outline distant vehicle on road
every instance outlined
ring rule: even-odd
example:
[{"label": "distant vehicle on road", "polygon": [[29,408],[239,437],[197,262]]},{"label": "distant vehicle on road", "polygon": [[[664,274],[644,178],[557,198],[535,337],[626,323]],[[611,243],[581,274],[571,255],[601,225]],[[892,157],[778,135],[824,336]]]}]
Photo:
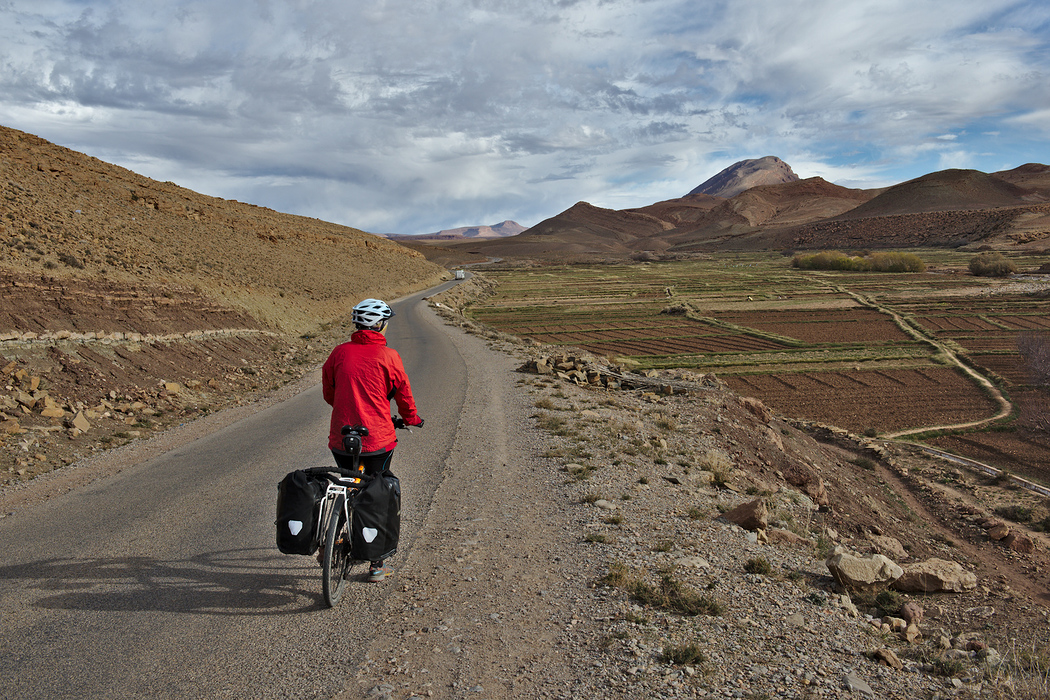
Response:
[{"label": "distant vehicle on road", "polygon": [[459,280],[465,279],[465,271],[461,269],[456,269],[458,270],[454,270],[454,279]]}]

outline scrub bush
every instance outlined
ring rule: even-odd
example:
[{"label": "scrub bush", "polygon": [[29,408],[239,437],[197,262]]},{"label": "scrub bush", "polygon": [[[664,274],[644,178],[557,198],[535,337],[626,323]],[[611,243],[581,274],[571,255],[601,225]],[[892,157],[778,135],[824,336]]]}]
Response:
[{"label": "scrub bush", "polygon": [[1016,272],[1016,265],[1011,261],[1005,258],[1001,253],[995,252],[985,252],[977,255],[971,259],[968,266],[971,273],[976,276],[997,277],[1003,277]]}]

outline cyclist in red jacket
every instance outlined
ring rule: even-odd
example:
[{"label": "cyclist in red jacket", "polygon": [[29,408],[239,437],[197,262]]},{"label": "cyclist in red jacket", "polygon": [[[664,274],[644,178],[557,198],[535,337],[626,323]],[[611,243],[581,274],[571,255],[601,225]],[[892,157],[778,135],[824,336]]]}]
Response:
[{"label": "cyclist in red jacket", "polygon": [[[390,400],[395,400],[401,418],[407,425],[422,426],[424,421],[418,415],[408,379],[398,352],[387,346],[384,334],[388,319],[395,314],[385,302],[375,299],[366,299],[353,308],[352,319],[356,329],[349,342],[337,345],[322,367],[322,388],[325,401],[332,406],[329,443],[336,462],[340,467],[351,468],[353,458],[342,450],[342,426],[364,425],[368,430],[368,436],[363,439],[361,461],[368,475],[388,470],[397,439],[390,413]],[[382,561],[374,561],[371,565],[368,581],[382,581],[389,572]]]}]

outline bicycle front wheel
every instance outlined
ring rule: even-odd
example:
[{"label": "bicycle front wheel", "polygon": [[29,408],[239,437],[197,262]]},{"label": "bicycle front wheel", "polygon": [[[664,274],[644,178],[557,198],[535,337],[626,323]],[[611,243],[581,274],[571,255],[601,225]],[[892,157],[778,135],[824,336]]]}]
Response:
[{"label": "bicycle front wheel", "polygon": [[349,535],[346,520],[343,516],[345,496],[340,495],[337,499],[329,518],[327,532],[324,542],[324,550],[322,568],[322,578],[324,601],[330,607],[334,607],[341,598],[346,584],[347,560],[349,545]]}]

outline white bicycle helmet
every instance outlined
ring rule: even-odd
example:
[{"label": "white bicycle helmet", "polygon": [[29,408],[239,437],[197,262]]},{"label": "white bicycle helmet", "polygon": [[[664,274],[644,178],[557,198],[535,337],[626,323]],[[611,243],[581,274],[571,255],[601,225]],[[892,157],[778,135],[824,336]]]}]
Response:
[{"label": "white bicycle helmet", "polygon": [[357,325],[366,328],[371,328],[383,325],[394,313],[389,306],[384,301],[370,298],[362,301],[353,308],[352,315],[352,322]]}]

